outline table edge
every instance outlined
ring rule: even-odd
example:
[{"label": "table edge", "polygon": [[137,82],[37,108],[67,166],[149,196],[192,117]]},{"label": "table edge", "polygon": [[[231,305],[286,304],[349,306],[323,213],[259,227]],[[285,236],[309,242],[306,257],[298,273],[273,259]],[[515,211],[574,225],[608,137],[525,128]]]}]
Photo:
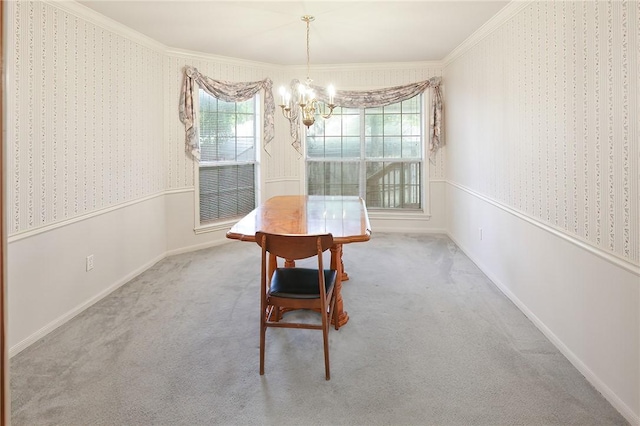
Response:
[{"label": "table edge", "polygon": [[[365,234],[356,236],[338,237],[334,238],[334,243],[339,244],[345,244],[357,242],[365,242],[370,240],[371,236],[371,230],[367,228]],[[235,233],[228,231],[226,234],[226,238],[236,240],[250,242],[256,242],[255,235],[250,235]]]}]

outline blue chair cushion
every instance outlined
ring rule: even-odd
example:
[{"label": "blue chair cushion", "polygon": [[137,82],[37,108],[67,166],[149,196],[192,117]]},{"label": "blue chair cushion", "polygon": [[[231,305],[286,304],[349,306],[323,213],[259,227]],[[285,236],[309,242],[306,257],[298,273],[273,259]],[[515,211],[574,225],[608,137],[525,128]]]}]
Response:
[{"label": "blue chair cushion", "polygon": [[[273,296],[278,297],[301,299],[314,299],[319,298],[318,269],[300,268],[278,268],[274,273],[272,279],[269,294]],[[337,276],[337,271],[333,270],[324,270],[325,284],[325,288],[328,293],[333,286]]]}]

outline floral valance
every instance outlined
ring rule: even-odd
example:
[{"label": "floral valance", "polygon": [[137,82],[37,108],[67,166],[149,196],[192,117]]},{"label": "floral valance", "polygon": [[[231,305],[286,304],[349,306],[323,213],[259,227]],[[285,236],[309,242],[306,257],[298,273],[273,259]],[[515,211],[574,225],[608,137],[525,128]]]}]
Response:
[{"label": "floral valance", "polygon": [[185,126],[186,140],[186,150],[192,154],[196,159],[200,160],[200,149],[197,128],[195,124],[195,115],[193,99],[197,95],[194,83],[211,95],[226,102],[241,102],[252,98],[258,91],[264,90],[263,148],[267,151],[267,145],[274,139],[274,117],[275,105],[272,90],[272,81],[268,78],[260,81],[252,82],[234,82],[215,80],[203,75],[194,67],[185,66],[184,71],[184,79],[179,102],[179,118]]},{"label": "floral valance", "polygon": [[[337,91],[334,97],[334,102],[338,107],[353,108],[370,108],[386,106],[409,99],[432,88],[433,93],[429,117],[429,156],[433,160],[435,154],[441,145],[442,108],[441,77],[434,77],[428,80],[411,84],[386,88],[364,91],[355,91],[341,90]],[[297,151],[301,153],[300,118],[297,108],[293,108],[290,126],[290,132],[293,140],[292,145]],[[321,101],[327,103],[329,98],[326,88],[312,85],[317,98]],[[291,83],[291,92],[296,100],[299,95],[298,91],[299,81],[294,79]]]}]

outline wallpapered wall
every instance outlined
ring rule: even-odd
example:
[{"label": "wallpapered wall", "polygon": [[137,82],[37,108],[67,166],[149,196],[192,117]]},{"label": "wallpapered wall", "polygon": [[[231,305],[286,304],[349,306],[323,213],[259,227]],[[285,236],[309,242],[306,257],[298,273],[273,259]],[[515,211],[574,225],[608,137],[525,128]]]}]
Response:
[{"label": "wallpapered wall", "polygon": [[467,126],[448,126],[449,138],[469,143],[448,146],[448,158],[456,163],[449,166],[448,177],[451,181],[591,245],[632,265],[639,265],[640,221],[638,201],[638,123],[640,111],[638,105],[638,66],[640,1],[576,2],[531,2],[521,12],[480,41],[473,49],[453,57],[445,67],[447,99],[457,99],[454,116],[470,118]]},{"label": "wallpapered wall", "polygon": [[[273,80],[275,96],[280,85],[288,85],[292,78],[304,79],[304,67],[286,67],[214,57],[173,50],[103,20],[93,12],[76,4],[20,1],[8,3],[7,15],[14,21],[8,38],[9,56],[16,59],[8,62],[8,181],[16,183],[8,186],[8,229],[10,238],[14,238],[159,193],[194,187],[194,163],[184,151],[184,128],[178,118],[178,100],[184,64],[194,66],[212,78],[234,81],[254,81],[268,77]],[[343,89],[383,87],[414,82],[442,74],[440,63],[393,64],[382,68],[374,65],[348,68],[331,67],[312,69],[312,78],[319,83],[330,82]],[[262,153],[264,179],[269,180],[299,180],[301,175],[301,157],[291,146],[287,123],[278,109],[276,113],[276,136],[269,148],[269,155]],[[440,154],[430,170],[431,179],[444,179],[444,155]]]},{"label": "wallpapered wall", "polygon": [[9,211],[8,231],[10,236],[74,218],[96,211],[160,192],[164,187],[162,127],[158,125],[162,113],[163,55],[153,48],[138,43],[48,3],[20,1],[7,3],[9,17],[14,17],[8,37],[8,66],[7,127],[8,187],[7,204]]}]

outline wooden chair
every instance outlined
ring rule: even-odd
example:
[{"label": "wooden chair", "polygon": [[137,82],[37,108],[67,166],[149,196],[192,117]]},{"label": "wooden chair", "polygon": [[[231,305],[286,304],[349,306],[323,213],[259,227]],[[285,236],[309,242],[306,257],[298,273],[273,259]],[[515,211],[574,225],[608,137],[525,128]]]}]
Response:
[{"label": "wooden chair", "polygon": [[[330,372],[328,338],[329,324],[332,317],[337,330],[339,327],[335,304],[334,289],[338,271],[323,268],[323,253],[333,246],[333,238],[331,234],[311,235],[282,235],[256,232],[256,243],[262,247],[260,338],[260,375],[264,375],[265,341],[267,327],[276,327],[314,329],[322,330],[324,343],[325,372],[326,380],[330,380]],[[321,324],[313,323],[288,322],[281,318],[282,311],[304,309],[315,310],[321,313]],[[317,268],[305,268],[299,267],[277,268],[277,257],[292,261],[313,257],[317,257]]]}]

